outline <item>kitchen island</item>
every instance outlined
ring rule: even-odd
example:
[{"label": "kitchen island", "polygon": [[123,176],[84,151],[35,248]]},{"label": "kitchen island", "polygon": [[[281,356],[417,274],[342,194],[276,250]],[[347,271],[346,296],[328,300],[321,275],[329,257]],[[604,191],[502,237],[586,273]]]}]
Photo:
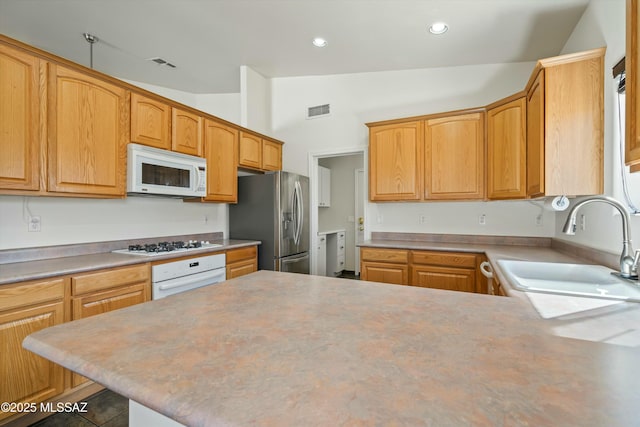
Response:
[{"label": "kitchen island", "polygon": [[89,378],[143,406],[188,426],[237,425],[472,425],[476,426],[523,425],[631,426],[640,424],[640,351],[636,349],[552,336],[539,316],[522,308],[520,299],[295,274],[261,271],[222,283],[50,328],[29,335],[23,345],[28,349]]}]

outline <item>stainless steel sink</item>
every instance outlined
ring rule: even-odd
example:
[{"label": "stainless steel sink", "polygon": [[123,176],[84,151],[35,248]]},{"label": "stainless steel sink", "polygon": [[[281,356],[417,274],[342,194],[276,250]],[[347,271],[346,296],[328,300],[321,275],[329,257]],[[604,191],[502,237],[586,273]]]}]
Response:
[{"label": "stainless steel sink", "polygon": [[599,265],[538,262],[507,260],[497,260],[498,264],[511,283],[519,290],[596,298],[622,300],[640,302],[640,286],[637,281],[628,280],[615,275],[615,271]]}]

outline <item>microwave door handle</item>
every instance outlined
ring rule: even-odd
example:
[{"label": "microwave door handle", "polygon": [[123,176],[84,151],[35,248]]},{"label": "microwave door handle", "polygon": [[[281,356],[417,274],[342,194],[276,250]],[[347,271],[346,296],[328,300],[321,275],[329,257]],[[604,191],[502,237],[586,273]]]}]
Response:
[{"label": "microwave door handle", "polygon": [[194,164],[193,169],[194,173],[197,178],[196,185],[192,190],[195,191],[199,188],[201,187],[201,175],[200,175],[198,166],[195,166]]}]

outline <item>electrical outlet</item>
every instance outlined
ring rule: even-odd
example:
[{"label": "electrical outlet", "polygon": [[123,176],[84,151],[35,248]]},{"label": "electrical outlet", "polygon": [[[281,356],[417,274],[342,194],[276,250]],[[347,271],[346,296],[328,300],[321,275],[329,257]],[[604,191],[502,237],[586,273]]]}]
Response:
[{"label": "electrical outlet", "polygon": [[28,228],[28,232],[40,232],[41,230],[41,217],[39,216],[30,216],[29,219]]},{"label": "electrical outlet", "polygon": [[581,214],[580,217],[580,221],[579,226],[581,231],[585,231],[586,229],[586,216],[583,214]]},{"label": "electrical outlet", "polygon": [[478,218],[478,224],[481,225],[486,225],[486,214],[480,214]]},{"label": "electrical outlet", "polygon": [[543,224],[543,218],[542,214],[538,214],[535,222],[537,227],[538,226],[542,226]]},{"label": "electrical outlet", "polygon": [[427,222],[427,218],[426,215],[420,214],[418,220],[419,224],[425,224]]},{"label": "electrical outlet", "polygon": [[377,217],[377,222],[378,224],[382,224],[383,223],[383,219],[384,219],[382,214],[378,214]]}]

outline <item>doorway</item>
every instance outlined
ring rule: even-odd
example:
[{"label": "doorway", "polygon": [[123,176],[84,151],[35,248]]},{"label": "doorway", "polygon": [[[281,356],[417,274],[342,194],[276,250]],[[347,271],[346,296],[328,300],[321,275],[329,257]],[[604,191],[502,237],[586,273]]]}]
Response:
[{"label": "doorway", "polygon": [[[312,242],[311,249],[311,274],[335,276],[334,271],[327,271],[327,266],[332,264],[330,259],[328,264],[326,260],[327,253],[324,249],[322,243],[330,241],[330,239],[319,240],[319,232],[325,237],[327,233],[344,231],[344,271],[359,273],[359,249],[356,245],[359,239],[363,239],[366,221],[365,217],[366,189],[366,182],[364,178],[366,169],[366,147],[319,153],[309,153],[310,202],[310,225]],[[326,190],[327,182],[329,182],[329,197]],[[361,185],[357,185],[359,176],[361,180]],[[362,233],[358,232],[361,226]],[[330,257],[332,252],[328,251]]]}]

